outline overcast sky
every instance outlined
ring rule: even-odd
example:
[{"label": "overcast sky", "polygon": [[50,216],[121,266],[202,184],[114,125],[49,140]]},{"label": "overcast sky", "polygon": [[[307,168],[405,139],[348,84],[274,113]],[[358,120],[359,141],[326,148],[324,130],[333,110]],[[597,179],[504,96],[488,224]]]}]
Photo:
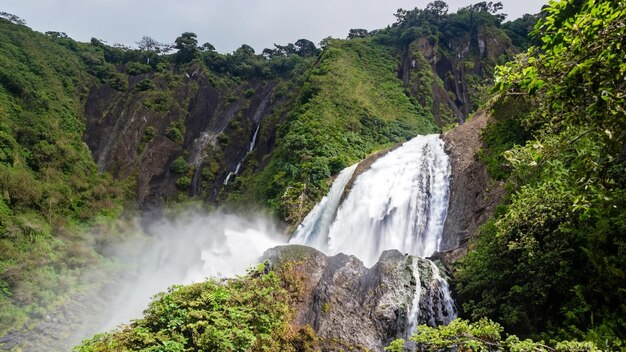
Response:
[{"label": "overcast sky", "polygon": [[[424,8],[430,0],[127,0],[0,0],[0,10],[14,14],[26,20],[28,26],[40,32],[53,31],[65,32],[71,37],[80,41],[89,41],[91,37],[99,38],[110,44],[117,43],[133,46],[145,34],[161,42],[171,43],[182,33],[188,31],[198,34],[199,43],[210,42],[221,52],[231,52],[243,44],[248,44],[258,52],[267,47],[273,47],[273,43],[284,44],[305,38],[317,43],[322,39],[329,36],[343,39],[351,28],[380,29],[395,21],[393,15],[398,8],[411,9],[415,7]],[[509,14],[508,19],[515,19],[526,13],[537,13],[548,0],[500,0],[504,5],[503,12]],[[447,0],[451,11],[480,0]]]}]

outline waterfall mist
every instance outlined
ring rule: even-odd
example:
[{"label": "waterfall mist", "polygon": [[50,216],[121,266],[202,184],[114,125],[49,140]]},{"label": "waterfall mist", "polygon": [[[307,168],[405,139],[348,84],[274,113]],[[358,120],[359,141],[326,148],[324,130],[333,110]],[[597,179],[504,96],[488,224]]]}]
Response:
[{"label": "waterfall mist", "polygon": [[188,284],[203,281],[210,277],[230,277],[245,273],[248,268],[255,264],[266,249],[285,243],[286,239],[276,223],[261,215],[252,215],[246,216],[227,214],[221,211],[206,213],[190,210],[179,215],[176,220],[161,219],[147,226],[146,231],[149,235],[136,238],[108,250],[116,260],[114,265],[119,268],[120,274],[98,294],[90,298],[101,307],[85,311],[83,331],[77,333],[72,342],[76,343],[98,332],[103,332],[142,317],[142,313],[147,307],[151,297],[173,285]]}]

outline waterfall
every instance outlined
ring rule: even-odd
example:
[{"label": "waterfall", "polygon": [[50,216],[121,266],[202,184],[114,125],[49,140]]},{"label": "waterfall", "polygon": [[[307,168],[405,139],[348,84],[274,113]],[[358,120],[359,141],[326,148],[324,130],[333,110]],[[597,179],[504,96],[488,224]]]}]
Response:
[{"label": "waterfall", "polygon": [[407,326],[405,330],[405,338],[408,340],[413,332],[416,330],[419,320],[420,314],[420,308],[419,304],[421,299],[421,282],[419,272],[419,262],[414,258],[413,258],[411,267],[415,281],[416,286],[411,307],[408,313]]},{"label": "waterfall", "polygon": [[[439,248],[448,206],[450,166],[443,142],[436,134],[416,137],[374,162],[369,169],[357,177],[348,195],[341,204],[328,202],[327,198],[337,194],[343,194],[346,181],[341,175],[351,173],[352,166],[345,170],[335,181],[328,196],[319,203],[305,219],[292,238],[289,243],[307,244],[332,255],[340,252],[356,255],[368,266],[373,265],[384,250],[393,248],[415,256],[430,256]],[[331,223],[329,229],[309,225],[324,208],[325,215],[335,217],[324,221]]]},{"label": "waterfall", "polygon": [[[356,177],[348,194],[344,195],[346,186],[354,176],[356,165],[344,169],[333,182],[330,192],[312,210],[294,232],[289,243],[309,245],[331,255],[339,253],[354,254],[369,267],[376,262],[384,250],[393,249],[419,257],[428,257],[439,249],[448,208],[450,168],[449,158],[444,149],[444,144],[438,135],[427,135],[414,138],[375,161],[366,171]],[[447,282],[442,278],[438,268],[433,262],[424,260],[428,265],[420,268],[418,260],[413,260],[409,266],[416,284],[407,314],[406,335],[413,333],[420,322],[434,326],[438,324],[447,324],[457,316]]]},{"label": "waterfall", "polygon": [[429,325],[434,326],[438,324],[448,324],[456,318],[457,314],[450,293],[448,282],[442,278],[438,267],[432,261],[429,262],[432,276],[431,284],[431,288],[429,291],[428,303],[428,308],[431,312],[429,322],[428,320]]},{"label": "waterfall", "polygon": [[327,196],[323,197],[321,201],[315,206],[298,227],[290,239],[290,243],[297,244],[305,244],[325,252],[327,251],[327,238],[330,227],[335,217],[346,185],[352,177],[358,164],[356,164],[341,171],[333,183]]},{"label": "waterfall", "polygon": [[267,109],[270,99],[272,95],[272,91],[268,92],[261,102],[254,115],[252,118],[253,123],[256,124],[255,131],[249,144],[246,153],[238,163],[234,171],[229,172],[223,183],[224,186],[228,185],[229,182],[232,177],[239,175],[240,168],[248,156],[253,150],[256,145],[258,135],[260,128],[260,124],[263,117],[263,114]]},{"label": "waterfall", "polygon": [[260,122],[256,127],[255,131],[250,142],[247,150],[246,153],[240,161],[238,162],[234,171],[229,172],[223,183],[224,186],[228,185],[229,182],[232,177],[238,175],[243,163],[247,157],[253,150],[256,144],[256,141],[260,127]]},{"label": "waterfall", "polygon": [[260,127],[260,124],[258,124],[255,131],[253,135],[253,137],[249,145],[248,152],[248,153],[252,152],[253,149],[256,143],[256,141]]}]

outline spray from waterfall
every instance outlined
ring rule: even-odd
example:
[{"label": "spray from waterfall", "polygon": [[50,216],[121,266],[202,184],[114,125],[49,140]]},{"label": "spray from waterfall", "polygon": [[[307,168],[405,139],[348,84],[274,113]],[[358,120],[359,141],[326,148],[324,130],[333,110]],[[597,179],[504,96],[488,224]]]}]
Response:
[{"label": "spray from waterfall", "polygon": [[140,316],[152,295],[164,291],[170,286],[176,284],[186,284],[203,281],[210,277],[228,277],[245,273],[246,269],[255,264],[265,250],[284,243],[279,230],[270,220],[261,216],[245,217],[219,212],[208,214],[188,211],[175,221],[163,219],[149,226],[150,237],[142,239],[140,253],[134,253],[123,260],[129,267],[125,274],[126,278],[118,283],[119,287],[111,305],[122,308],[111,311],[102,328],[106,330],[112,328],[121,323]]}]

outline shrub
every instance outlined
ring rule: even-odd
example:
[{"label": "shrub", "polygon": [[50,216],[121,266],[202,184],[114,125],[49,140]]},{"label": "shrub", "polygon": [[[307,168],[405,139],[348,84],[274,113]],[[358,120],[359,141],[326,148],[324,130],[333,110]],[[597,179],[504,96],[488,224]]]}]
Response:
[{"label": "shrub", "polygon": [[126,65],[126,73],[129,75],[137,75],[147,73],[151,71],[152,67],[148,65],[137,62],[131,62]]},{"label": "shrub", "polygon": [[124,91],[128,89],[128,81],[127,77],[123,74],[117,72],[112,74],[105,81],[105,83],[109,85],[113,88],[119,91]]},{"label": "shrub", "polygon": [[155,85],[153,81],[147,78],[145,79],[144,79],[138,83],[137,82],[136,89],[139,91],[146,91],[155,89]]},{"label": "shrub", "polygon": [[288,322],[293,314],[288,306],[289,294],[281,285],[281,280],[274,272],[264,273],[265,267],[262,265],[255,270],[250,271],[246,276],[224,281],[210,279],[206,282],[185,286],[176,286],[169,289],[167,293],[159,293],[144,313],[144,317],[127,326],[110,333],[97,335],[74,350],[78,352],[104,351],[115,345],[120,350],[171,351],[294,351],[294,345],[309,344],[316,339],[309,329],[297,335],[290,328]]},{"label": "shrub", "polygon": [[192,183],[192,179],[188,176],[180,176],[176,181],[176,185],[179,189],[184,191],[189,189]]},{"label": "shrub", "polygon": [[179,156],[178,158],[173,161],[170,168],[174,173],[181,174],[186,174],[189,169],[189,165],[182,156]]},{"label": "shrub", "polygon": [[177,143],[178,143],[182,142],[183,138],[183,136],[179,128],[175,127],[170,127],[167,132],[166,135],[169,139]]}]

